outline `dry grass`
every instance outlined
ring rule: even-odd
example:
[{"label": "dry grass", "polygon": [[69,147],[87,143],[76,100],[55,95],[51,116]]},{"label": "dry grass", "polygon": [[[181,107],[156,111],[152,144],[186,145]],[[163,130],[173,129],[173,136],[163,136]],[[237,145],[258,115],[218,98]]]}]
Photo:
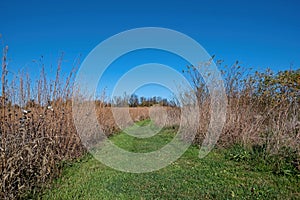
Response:
[{"label": "dry grass", "polygon": [[69,98],[72,89],[70,84],[73,74],[63,80],[59,77],[60,73],[61,63],[60,61],[57,68],[57,73],[54,81],[48,79],[42,67],[40,79],[36,81],[36,85],[32,87],[32,82],[27,74],[25,81],[21,74],[8,82],[7,78],[6,59],[7,50],[4,50],[2,65],[2,90],[1,117],[0,123],[1,123],[0,135],[1,139],[1,160],[0,164],[1,176],[1,184],[0,199],[15,199],[24,197],[35,190],[39,190],[46,183],[59,174],[61,161],[73,159],[82,155],[85,151],[76,132],[73,122],[71,102]]},{"label": "dry grass", "polygon": [[[147,107],[107,107],[97,106],[96,108],[96,112],[98,117],[98,121],[101,126],[102,124],[102,128],[104,132],[108,137],[112,134],[119,132],[121,128],[125,128],[131,125],[135,122],[147,119],[149,118],[149,108]],[[112,113],[115,112],[115,115]]]},{"label": "dry grass", "polygon": [[[53,80],[48,78],[42,65],[39,79],[35,81],[31,80],[29,76],[23,73],[8,82],[7,77],[7,64],[6,59],[7,49],[4,49],[2,59],[2,74],[1,79],[2,87],[0,124],[1,122],[0,135],[1,139],[0,166],[1,186],[0,199],[18,199],[32,193],[47,185],[49,181],[60,174],[60,165],[63,161],[75,159],[83,155],[86,151],[76,131],[73,120],[71,98],[74,92],[72,87],[74,75],[74,70],[66,77],[61,77],[61,58],[58,63],[56,74]],[[267,72],[248,75],[236,64],[223,73],[228,101],[227,118],[218,145],[224,147],[231,146],[238,143],[246,147],[251,147],[255,145],[263,146],[269,153],[275,154],[285,147],[292,149],[298,156],[300,151],[300,123],[299,108],[300,72],[285,72],[277,77]],[[96,101],[96,111],[99,123],[107,136],[119,131],[121,127],[125,127],[137,121],[151,118],[158,126],[179,126],[181,118],[181,110],[177,107],[148,107],[129,108],[130,119],[127,117],[127,108],[110,108],[102,101]],[[202,80],[196,70],[189,70],[195,67],[190,67],[187,73],[192,79],[199,103],[200,118],[195,143],[200,144],[206,134],[210,118],[210,101],[208,92]],[[295,164],[300,168],[299,160],[294,160]],[[113,116],[113,109],[117,110],[118,115]]]},{"label": "dry grass", "polygon": [[[300,100],[300,70],[291,70],[274,73],[269,70],[262,72],[250,73],[252,72],[243,68],[236,63],[230,67],[226,67],[218,66],[222,70],[228,103],[225,124],[217,145],[223,147],[229,147],[238,144],[248,149],[259,148],[267,154],[274,155],[282,154],[284,160],[293,157],[292,162],[294,166],[300,170],[300,114],[299,110]],[[195,142],[201,144],[206,134],[210,119],[210,97],[203,80],[197,70],[198,67],[190,66],[185,72],[192,80],[199,103],[200,119],[197,136]]]},{"label": "dry grass", "polygon": [[[66,77],[61,77],[61,68],[62,58],[59,59],[56,72],[56,76],[52,79],[47,78],[44,67],[41,65],[41,73],[39,79],[35,81],[30,79],[30,77],[22,72],[11,80],[7,80],[7,67],[6,57],[7,51],[5,48],[2,63],[2,92],[0,110],[1,111],[0,120],[1,125],[0,132],[1,143],[0,150],[0,169],[1,185],[0,199],[11,199],[28,198],[35,192],[46,186],[51,180],[59,175],[61,170],[61,164],[65,161],[69,161],[80,157],[86,152],[86,148],[83,146],[74,124],[72,112],[72,102],[74,70]],[[96,102],[96,110],[99,122],[104,128],[105,134],[109,135],[118,131],[119,129],[113,117],[112,112],[110,107],[105,107],[103,103]],[[129,113],[134,121],[146,119],[149,115],[148,108],[130,108]],[[124,111],[127,109],[119,108]]]},{"label": "dry grass", "polygon": [[36,108],[32,107],[26,107],[26,111],[32,111],[26,115],[20,108],[7,109],[5,118],[0,120],[7,122],[2,125],[1,132],[6,131],[6,136],[1,139],[5,142],[5,147],[2,146],[1,153],[1,199],[12,199],[16,198],[20,195],[37,188],[56,176],[59,172],[58,164],[63,160],[67,160],[81,156],[84,152],[83,148],[72,123],[72,118],[70,106],[64,105],[53,106],[53,111],[43,107]]}]

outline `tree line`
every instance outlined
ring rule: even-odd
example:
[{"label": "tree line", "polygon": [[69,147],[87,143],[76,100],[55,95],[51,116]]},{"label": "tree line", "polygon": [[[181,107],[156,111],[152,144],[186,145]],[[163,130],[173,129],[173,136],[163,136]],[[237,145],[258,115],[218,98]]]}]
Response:
[{"label": "tree line", "polygon": [[156,105],[165,106],[175,107],[178,105],[177,104],[176,100],[171,99],[163,98],[159,96],[147,97],[141,96],[140,98],[138,95],[134,94],[128,95],[124,94],[123,96],[117,96],[113,97],[111,101],[105,105],[109,106],[126,107],[124,106],[135,107],[148,107]]}]

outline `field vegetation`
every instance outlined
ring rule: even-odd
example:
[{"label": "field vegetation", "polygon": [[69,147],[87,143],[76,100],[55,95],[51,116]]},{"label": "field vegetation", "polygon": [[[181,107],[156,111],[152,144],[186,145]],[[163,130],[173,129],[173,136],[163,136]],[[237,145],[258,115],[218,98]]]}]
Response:
[{"label": "field vegetation", "polygon": [[[61,76],[62,58],[58,60],[55,76],[53,79],[47,77],[44,64],[40,66],[40,77],[34,81],[27,72],[22,72],[9,78],[7,60],[8,47],[4,47],[2,56],[0,118],[1,127],[0,132],[1,143],[0,150],[0,183],[1,187],[0,199],[18,199],[31,197],[48,187],[53,180],[59,177],[66,164],[79,159],[87,155],[87,150],[82,144],[74,125],[72,114],[72,97],[77,91],[74,86],[75,66],[68,76]],[[224,183],[223,189],[227,190],[225,185],[231,184],[236,185],[241,184],[245,186],[245,192],[260,195],[259,191],[249,188],[252,183],[259,186],[260,182],[255,182],[253,177],[259,176],[256,171],[272,173],[264,180],[260,180],[265,184],[278,184],[287,184],[289,177],[291,181],[297,181],[300,173],[300,116],[299,112],[300,96],[300,70],[287,70],[274,73],[270,70],[255,72],[244,68],[237,62],[230,66],[223,66],[222,62],[212,57],[222,71],[228,103],[226,122],[217,145],[218,153],[213,153],[206,160],[191,162],[194,166],[207,161],[207,167],[213,164],[208,160],[218,158],[227,160],[222,169],[222,176],[210,181],[222,181],[228,171],[232,172],[248,166],[247,171],[251,171],[246,179],[241,178]],[[167,120],[162,124],[161,116],[153,117],[153,123],[158,126],[177,128],[180,122],[180,108],[175,101],[154,98],[150,99],[143,97],[132,96],[113,101],[108,101],[104,94],[95,102],[98,121],[103,126],[106,136],[119,137],[113,135],[120,132],[120,128],[116,124],[112,114],[111,107],[122,107],[124,102],[129,108],[130,114],[134,122],[148,120],[154,104],[163,106],[167,114]],[[194,145],[200,145],[207,133],[207,129],[210,119],[210,96],[203,80],[196,69],[204,66],[187,66],[183,74],[190,79],[199,103],[200,118]],[[139,189],[149,191],[155,199],[160,194],[166,198],[171,197],[170,186],[166,186],[167,191],[163,192],[163,184],[160,188],[150,187],[153,182],[146,182],[146,187]],[[97,167],[97,173],[110,170],[89,160],[84,166],[89,168]],[[282,195],[299,195],[299,189],[294,185],[288,194],[282,191]],[[179,189],[174,197],[185,198],[185,193]],[[203,197],[214,198],[212,193],[206,195],[206,188],[202,188]],[[237,195],[241,191],[230,188],[231,196]],[[209,181],[208,174],[197,178],[202,181]],[[268,197],[274,197],[274,188],[269,188]],[[197,187],[193,181],[188,183],[192,187]],[[233,163],[240,163],[237,168],[233,167]],[[99,178],[105,178],[107,174],[103,173]],[[172,166],[170,170],[176,171],[176,167]],[[164,172],[158,172],[156,179]],[[217,185],[211,185],[213,189],[217,189]],[[111,188],[122,187],[110,185]],[[278,178],[276,183],[271,181]],[[201,176],[201,172],[194,172]],[[220,195],[216,190],[215,195]],[[79,164],[75,163],[74,168]],[[247,173],[243,171],[238,173]]]}]

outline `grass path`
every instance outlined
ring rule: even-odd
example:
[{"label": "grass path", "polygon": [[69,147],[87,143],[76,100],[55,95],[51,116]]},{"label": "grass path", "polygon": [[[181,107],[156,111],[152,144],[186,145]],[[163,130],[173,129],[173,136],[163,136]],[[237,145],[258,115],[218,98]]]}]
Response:
[{"label": "grass path", "polygon": [[[105,166],[90,155],[88,155],[79,161],[71,164],[65,169],[61,178],[56,180],[52,189],[46,191],[41,198],[44,199],[236,199],[300,199],[299,180],[295,178],[282,176],[276,176],[271,173],[254,171],[248,164],[227,160],[224,155],[224,150],[215,150],[203,159],[198,159],[198,148],[192,145],[180,159],[163,169],[149,173],[137,174],[120,172]],[[159,134],[147,139],[136,138],[123,133],[113,136],[111,139],[115,144],[127,150],[135,152],[149,152],[161,147],[173,138],[175,131],[171,128],[167,128],[162,130]]]}]

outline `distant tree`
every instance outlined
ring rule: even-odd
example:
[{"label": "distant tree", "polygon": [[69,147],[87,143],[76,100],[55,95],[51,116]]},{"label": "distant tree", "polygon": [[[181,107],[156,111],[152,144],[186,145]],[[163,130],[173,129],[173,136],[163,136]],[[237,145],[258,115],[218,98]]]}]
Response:
[{"label": "distant tree", "polygon": [[142,106],[147,106],[147,101],[146,97],[142,97],[144,96],[140,97],[140,100],[139,105]]},{"label": "distant tree", "polygon": [[152,105],[157,104],[157,97],[155,95],[152,99],[152,104],[154,104]]},{"label": "distant tree", "polygon": [[132,107],[137,107],[139,104],[138,96],[136,94],[132,94],[129,99],[129,106]]},{"label": "distant tree", "polygon": [[160,104],[162,101],[162,97],[158,96],[157,95],[156,100],[157,102],[155,103]]},{"label": "distant tree", "polygon": [[160,105],[163,106],[168,106],[169,104],[168,100],[165,98],[161,100]]}]

